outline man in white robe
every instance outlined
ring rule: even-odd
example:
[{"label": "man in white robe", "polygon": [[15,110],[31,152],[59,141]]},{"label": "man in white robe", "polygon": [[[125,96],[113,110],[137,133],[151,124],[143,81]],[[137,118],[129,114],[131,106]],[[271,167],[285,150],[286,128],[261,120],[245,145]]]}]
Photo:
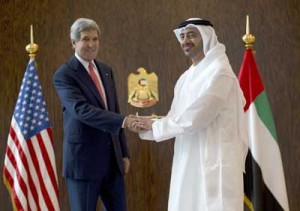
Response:
[{"label": "man in white robe", "polygon": [[147,140],[164,141],[175,137],[174,153],[168,207],[168,211],[243,211],[243,172],[247,149],[247,139],[243,108],[245,101],[237,79],[226,56],[224,45],[218,42],[217,37],[211,23],[205,20],[194,18],[182,23],[174,32],[184,52],[192,61],[190,68],[183,73],[175,85],[174,98],[170,110],[165,118],[154,120],[140,118],[136,126],[148,130],[140,133],[140,137]]}]

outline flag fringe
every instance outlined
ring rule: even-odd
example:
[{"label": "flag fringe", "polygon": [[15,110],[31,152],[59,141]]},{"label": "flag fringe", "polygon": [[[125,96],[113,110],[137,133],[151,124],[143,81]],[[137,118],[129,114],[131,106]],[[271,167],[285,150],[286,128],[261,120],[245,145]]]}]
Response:
[{"label": "flag fringe", "polygon": [[244,202],[246,206],[251,210],[249,211],[254,211],[254,208],[252,203],[250,199],[245,195],[244,196]]},{"label": "flag fringe", "polygon": [[16,205],[15,204],[14,197],[12,192],[11,187],[5,176],[3,177],[3,181],[9,193],[11,199],[13,210],[13,211],[17,211]]}]

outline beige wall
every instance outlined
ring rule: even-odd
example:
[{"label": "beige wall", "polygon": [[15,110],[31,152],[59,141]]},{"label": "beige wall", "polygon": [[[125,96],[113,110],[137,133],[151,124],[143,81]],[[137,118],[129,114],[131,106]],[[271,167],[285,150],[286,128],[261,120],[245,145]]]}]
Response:
[{"label": "beige wall", "polygon": [[[68,202],[66,190],[61,176],[62,136],[62,120],[59,101],[52,84],[52,76],[57,67],[66,61],[73,53],[69,39],[69,27],[77,17],[88,17],[97,21],[102,31],[101,50],[98,58],[111,65],[114,70],[122,113],[126,114],[138,112],[142,115],[156,114],[163,115],[168,111],[173,94],[173,87],[178,77],[189,64],[189,60],[185,58],[172,32],[179,22],[190,17],[203,17],[212,21],[220,41],[226,45],[229,58],[237,75],[243,58],[244,48],[241,39],[245,32],[245,16],[249,13],[251,30],[257,39],[254,48],[256,52],[256,59],[274,115],[282,154],[291,211],[300,210],[299,192],[300,188],[299,176],[300,136],[299,124],[300,116],[300,73],[299,69],[300,43],[300,1],[290,0],[241,1],[237,0],[226,1],[208,0],[170,0],[166,1],[102,0],[95,1],[89,0],[65,1],[51,0],[36,1],[6,0],[1,3],[0,12],[0,118],[2,122],[0,127],[0,165],[2,170],[9,125],[23,75],[29,59],[24,49],[29,41],[29,26],[33,23],[35,41],[41,47],[37,56],[38,71],[53,127],[55,142],[55,149],[60,189],[61,210],[68,210]],[[169,141],[159,144],[139,141],[137,134],[128,133],[132,167],[130,174],[126,176],[128,205],[129,211],[166,211],[173,146],[173,142]],[[148,109],[137,109],[127,104],[127,76],[142,66],[148,70],[156,72],[159,78],[160,100],[158,104]],[[11,210],[8,193],[2,181],[0,187],[0,210]]]}]

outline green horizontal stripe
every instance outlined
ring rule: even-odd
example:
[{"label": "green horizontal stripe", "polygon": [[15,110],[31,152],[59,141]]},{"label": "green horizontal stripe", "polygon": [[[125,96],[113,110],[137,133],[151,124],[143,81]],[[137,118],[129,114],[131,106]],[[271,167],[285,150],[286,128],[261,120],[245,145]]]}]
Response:
[{"label": "green horizontal stripe", "polygon": [[275,141],[278,142],[276,130],[274,123],[273,115],[272,114],[270,105],[268,101],[266,94],[264,90],[255,100],[254,103],[256,107],[257,112],[261,120],[272,135]]}]

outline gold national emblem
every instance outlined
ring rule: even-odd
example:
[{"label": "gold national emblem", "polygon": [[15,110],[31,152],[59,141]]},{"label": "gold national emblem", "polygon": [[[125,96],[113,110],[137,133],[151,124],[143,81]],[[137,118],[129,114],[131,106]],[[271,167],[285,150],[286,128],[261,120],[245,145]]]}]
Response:
[{"label": "gold national emblem", "polygon": [[141,108],[148,107],[155,105],[159,99],[158,94],[158,79],[157,75],[153,72],[149,74],[147,72],[144,68],[138,68],[138,71],[137,69],[138,74],[135,74],[131,73],[128,77],[128,101],[132,106]]}]

